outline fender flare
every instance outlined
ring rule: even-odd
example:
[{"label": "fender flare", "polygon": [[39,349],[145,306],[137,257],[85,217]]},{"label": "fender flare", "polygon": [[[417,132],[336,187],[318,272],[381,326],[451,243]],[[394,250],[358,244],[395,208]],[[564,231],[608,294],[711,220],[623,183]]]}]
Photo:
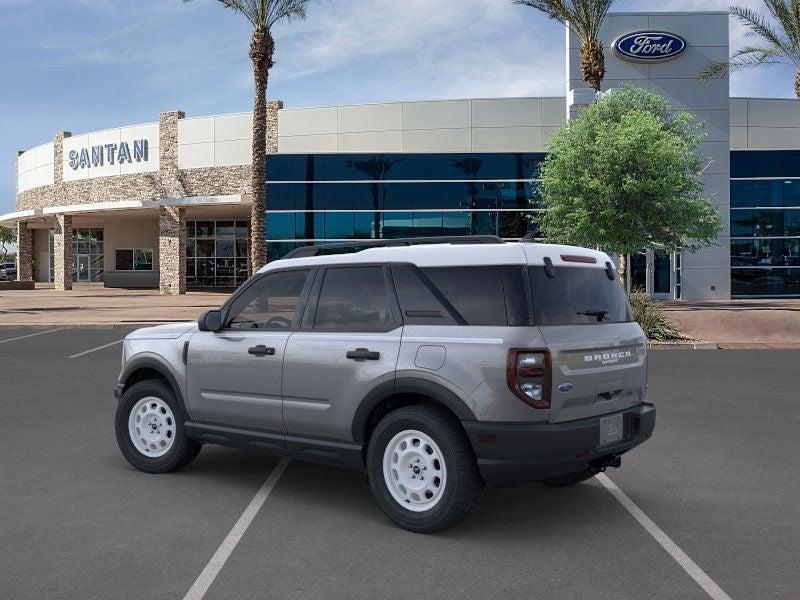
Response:
[{"label": "fender flare", "polygon": [[443,385],[429,380],[412,377],[403,377],[384,382],[376,386],[363,398],[355,412],[351,430],[353,440],[361,443],[365,442],[364,430],[369,418],[375,408],[382,402],[388,398],[398,394],[415,394],[429,397],[446,407],[461,421],[474,421],[478,418],[461,398]]},{"label": "fender flare", "polygon": [[127,386],[127,382],[134,373],[143,369],[149,369],[157,372],[168,382],[174,393],[184,420],[189,422],[190,418],[182,390],[178,384],[177,379],[171,368],[162,360],[153,355],[142,355],[133,358],[125,364],[118,381],[119,396],[120,400],[122,396],[122,389]]}]

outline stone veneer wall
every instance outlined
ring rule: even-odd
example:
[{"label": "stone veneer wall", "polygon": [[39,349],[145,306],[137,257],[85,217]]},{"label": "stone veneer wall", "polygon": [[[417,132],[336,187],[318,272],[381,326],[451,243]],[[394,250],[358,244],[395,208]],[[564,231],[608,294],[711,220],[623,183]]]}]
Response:
[{"label": "stone veneer wall", "polygon": [[27,224],[20,221],[17,225],[17,281],[33,281],[33,230],[27,227]]},{"label": "stone veneer wall", "polygon": [[54,286],[57,291],[71,290],[73,285],[72,276],[72,263],[73,238],[72,217],[69,215],[57,215],[55,220],[54,245]]}]

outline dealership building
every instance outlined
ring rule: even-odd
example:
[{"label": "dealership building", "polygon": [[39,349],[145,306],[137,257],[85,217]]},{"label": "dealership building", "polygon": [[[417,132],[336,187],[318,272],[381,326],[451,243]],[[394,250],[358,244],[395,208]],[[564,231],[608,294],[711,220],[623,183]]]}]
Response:
[{"label": "dealership building", "polygon": [[[539,209],[536,178],[551,134],[595,97],[580,78],[577,40],[567,31],[565,96],[401,102],[291,109],[276,101],[268,103],[266,228],[270,261],[301,245],[381,238],[491,234],[513,241],[535,232],[529,216]],[[55,289],[70,289],[74,281],[124,288],[158,288],[169,295],[194,288],[235,287],[248,278],[250,237],[266,233],[250,229],[251,114],[247,113],[193,117],[175,111],[161,113],[157,122],[75,135],[65,132],[17,156],[16,212],[0,216],[0,224],[18,228],[18,280],[54,283]],[[724,226],[716,245],[692,254],[651,250],[631,257],[630,282],[657,297],[692,300],[800,296],[800,104],[795,100],[730,97],[728,79],[699,82],[695,77],[709,62],[729,57],[729,24],[727,13],[611,13],[600,35],[606,46],[606,90],[628,81],[667,97],[674,110],[690,111],[707,124],[701,152],[710,162],[703,176],[705,191],[720,212]]]}]

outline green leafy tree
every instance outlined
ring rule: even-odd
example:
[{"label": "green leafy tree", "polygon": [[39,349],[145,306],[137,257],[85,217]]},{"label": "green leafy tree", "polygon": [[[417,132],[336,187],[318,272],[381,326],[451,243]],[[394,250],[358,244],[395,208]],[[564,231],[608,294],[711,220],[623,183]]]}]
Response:
[{"label": "green leafy tree", "polygon": [[0,250],[2,250],[2,258],[0,258],[0,262],[6,262],[9,254],[8,247],[16,242],[16,232],[14,229],[5,227],[0,227]]},{"label": "green leafy tree", "polygon": [[570,30],[581,42],[580,55],[580,62],[582,77],[596,93],[600,91],[602,81],[605,75],[603,44],[598,38],[601,26],[614,0],[514,0],[514,4],[532,7],[544,13],[549,17],[567,26]]},{"label": "green leafy tree", "polygon": [[274,26],[282,22],[305,18],[307,6],[314,0],[217,0],[226,8],[236,11],[247,19],[253,28],[249,55],[253,63],[255,91],[253,118],[252,164],[252,186],[251,227],[254,234],[251,246],[251,270],[256,271],[267,263],[266,237],[266,166],[265,161],[267,124],[266,111],[266,96],[269,72],[274,64],[275,43],[272,32]]},{"label": "green leafy tree", "polygon": [[548,211],[533,216],[546,241],[599,248],[620,255],[620,276],[624,282],[627,268],[625,255],[658,246],[667,251],[696,251],[702,247],[714,244],[721,227],[719,214],[708,198],[704,197],[701,177],[708,163],[697,152],[704,134],[702,125],[695,123],[693,116],[684,112],[670,113],[670,102],[654,93],[628,84],[602,95],[593,105],[583,110],[578,118],[564,125],[549,141],[549,151],[541,170],[542,200]]},{"label": "green leafy tree", "polygon": [[800,100],[800,0],[765,0],[769,18],[747,7],[734,6],[729,9],[731,14],[744,24],[747,30],[747,36],[758,40],[758,44],[746,46],[738,50],[726,61],[716,61],[707,66],[699,75],[700,80],[723,77],[730,72],[776,64],[791,64],[796,68],[795,93]]}]

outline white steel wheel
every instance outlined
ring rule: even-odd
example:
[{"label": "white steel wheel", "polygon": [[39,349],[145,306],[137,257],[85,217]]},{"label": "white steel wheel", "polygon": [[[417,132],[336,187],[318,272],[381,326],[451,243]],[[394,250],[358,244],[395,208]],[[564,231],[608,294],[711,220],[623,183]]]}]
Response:
[{"label": "white steel wheel", "polygon": [[442,499],[447,482],[447,474],[443,453],[434,440],[426,433],[416,430],[405,430],[394,436],[386,446],[383,458],[383,472],[386,485],[394,500],[402,507],[414,512],[424,512],[436,506]]},{"label": "white steel wheel", "polygon": [[142,455],[154,458],[163,456],[170,450],[174,443],[176,434],[176,425],[173,413],[169,406],[162,400],[156,397],[149,396],[137,401],[129,413],[128,424],[130,439],[133,445]]}]

